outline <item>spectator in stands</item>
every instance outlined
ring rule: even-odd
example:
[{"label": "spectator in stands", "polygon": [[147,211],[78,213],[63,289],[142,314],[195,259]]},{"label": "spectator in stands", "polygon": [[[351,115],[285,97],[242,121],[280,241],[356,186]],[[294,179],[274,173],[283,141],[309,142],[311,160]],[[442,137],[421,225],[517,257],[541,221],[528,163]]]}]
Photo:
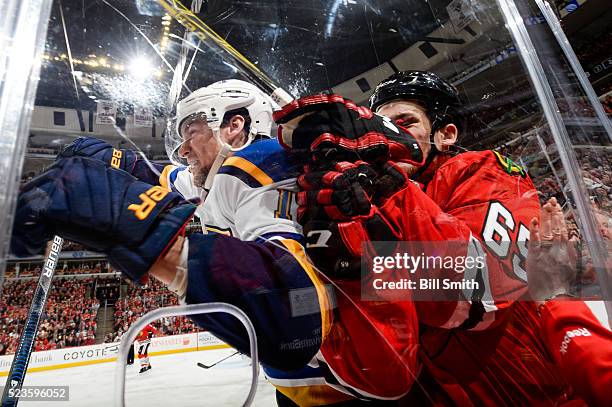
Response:
[{"label": "spectator in stands", "polygon": [[[96,283],[94,279],[59,278],[54,280],[45,310],[45,315],[40,324],[34,348],[39,351],[74,346],[85,346],[95,344],[95,336],[97,329],[96,315],[100,305],[98,300],[90,297]],[[30,304],[36,285],[36,279],[7,279],[0,302],[0,326],[2,334],[0,342],[0,354],[10,354],[15,352],[21,332],[25,323]],[[103,342],[112,342],[118,339],[129,327],[137,319],[145,313],[158,307],[177,304],[176,296],[172,294],[160,282],[152,281],[148,288],[142,291],[131,286],[128,290],[128,299],[117,301],[114,316],[115,320],[113,332],[106,334]],[[172,317],[165,320],[159,335],[170,335],[198,331],[193,322],[183,317]],[[108,287],[107,295],[119,298],[119,286]],[[89,264],[91,270],[111,270],[103,266],[106,262]],[[73,266],[67,270],[76,275],[81,274],[86,269]],[[102,280],[105,285],[108,280]]]},{"label": "spectator in stands", "polygon": [[[93,282],[89,279],[80,280],[66,279],[57,279],[53,283],[45,310],[45,316],[41,322],[35,343],[35,349],[45,350],[70,346],[79,346],[87,343],[88,339],[81,335],[76,336],[78,331],[89,328],[91,334],[95,336],[95,325],[85,323],[82,314],[95,315],[99,305],[97,301],[86,296],[88,286]],[[7,353],[13,353],[16,347],[27,316],[31,299],[37,282],[32,279],[7,280],[0,301],[0,323],[3,327],[4,338],[3,343]]]}]

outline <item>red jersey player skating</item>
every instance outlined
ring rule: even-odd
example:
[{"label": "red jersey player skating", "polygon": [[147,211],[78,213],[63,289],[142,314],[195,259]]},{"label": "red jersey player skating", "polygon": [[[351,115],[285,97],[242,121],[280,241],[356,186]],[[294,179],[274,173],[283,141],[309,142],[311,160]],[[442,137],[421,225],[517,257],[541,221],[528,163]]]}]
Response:
[{"label": "red jersey player skating", "polygon": [[148,351],[151,343],[151,339],[154,335],[158,333],[157,329],[150,324],[148,324],[138,335],[136,339],[139,343],[138,348],[138,358],[140,362],[141,369],[140,369],[139,373],[145,372],[151,369]]}]

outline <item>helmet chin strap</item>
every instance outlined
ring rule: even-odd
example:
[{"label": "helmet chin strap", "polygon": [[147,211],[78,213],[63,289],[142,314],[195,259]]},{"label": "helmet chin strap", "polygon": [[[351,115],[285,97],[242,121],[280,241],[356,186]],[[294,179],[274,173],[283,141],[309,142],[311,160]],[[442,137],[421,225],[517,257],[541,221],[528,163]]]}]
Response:
[{"label": "helmet chin strap", "polygon": [[204,184],[202,193],[200,198],[204,201],[206,197],[212,186],[214,178],[218,171],[221,166],[228,156],[231,151],[231,147],[227,143],[223,143],[220,150],[215,159],[208,173]]},{"label": "helmet chin strap", "polygon": [[427,156],[425,158],[424,164],[415,171],[411,176],[411,178],[416,179],[420,176],[427,170],[434,159],[441,151],[437,147],[435,143],[435,138],[434,136],[439,127],[438,126],[434,127],[437,117],[432,124],[432,129],[429,137],[430,143],[430,149]]},{"label": "helmet chin strap", "polygon": [[[212,186],[214,178],[217,173],[219,169],[228,157],[229,157],[230,153],[234,151],[232,146],[221,140],[220,133],[220,129],[215,129],[217,130],[213,130],[216,140],[221,144],[221,148],[209,170],[208,174],[204,183],[203,189],[200,195],[203,203],[205,199]],[[247,136],[247,140],[243,148],[250,144],[254,136],[254,128],[252,128]]]}]

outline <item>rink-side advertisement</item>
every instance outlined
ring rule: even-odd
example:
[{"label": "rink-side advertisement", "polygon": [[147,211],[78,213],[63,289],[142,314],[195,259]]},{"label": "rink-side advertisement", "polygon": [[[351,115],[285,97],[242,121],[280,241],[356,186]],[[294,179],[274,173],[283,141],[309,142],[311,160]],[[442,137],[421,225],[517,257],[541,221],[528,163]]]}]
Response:
[{"label": "rink-side advertisement", "polygon": [[[29,363],[28,372],[32,372],[67,368],[92,364],[112,362],[116,361],[116,357],[119,350],[119,342],[113,342],[81,347],[74,347],[33,353]],[[229,346],[208,332],[195,333],[152,338],[151,346],[149,354],[153,356],[177,353],[229,348]],[[0,356],[0,376],[7,376],[14,355]]]}]

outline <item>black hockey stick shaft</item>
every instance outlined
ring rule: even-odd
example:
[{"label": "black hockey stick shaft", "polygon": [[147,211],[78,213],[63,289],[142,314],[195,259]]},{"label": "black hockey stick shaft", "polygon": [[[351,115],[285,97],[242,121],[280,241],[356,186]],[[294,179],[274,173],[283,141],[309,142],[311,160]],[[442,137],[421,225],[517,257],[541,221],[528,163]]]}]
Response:
[{"label": "black hockey stick shaft", "polygon": [[237,351],[225,357],[210,365],[206,365],[200,362],[197,363],[198,366],[202,368],[207,369],[211,368],[225,360],[229,359],[229,358],[234,356],[240,352]]},{"label": "black hockey stick shaft", "polygon": [[12,363],[2,397],[2,407],[12,407],[17,405],[19,399],[17,394],[23,385],[32,350],[33,344],[37,334],[38,328],[46,303],[49,290],[63,243],[63,239],[59,236],[54,236],[54,240],[49,243],[46,257],[32,301],[27,320],[24,327],[17,350]]}]

